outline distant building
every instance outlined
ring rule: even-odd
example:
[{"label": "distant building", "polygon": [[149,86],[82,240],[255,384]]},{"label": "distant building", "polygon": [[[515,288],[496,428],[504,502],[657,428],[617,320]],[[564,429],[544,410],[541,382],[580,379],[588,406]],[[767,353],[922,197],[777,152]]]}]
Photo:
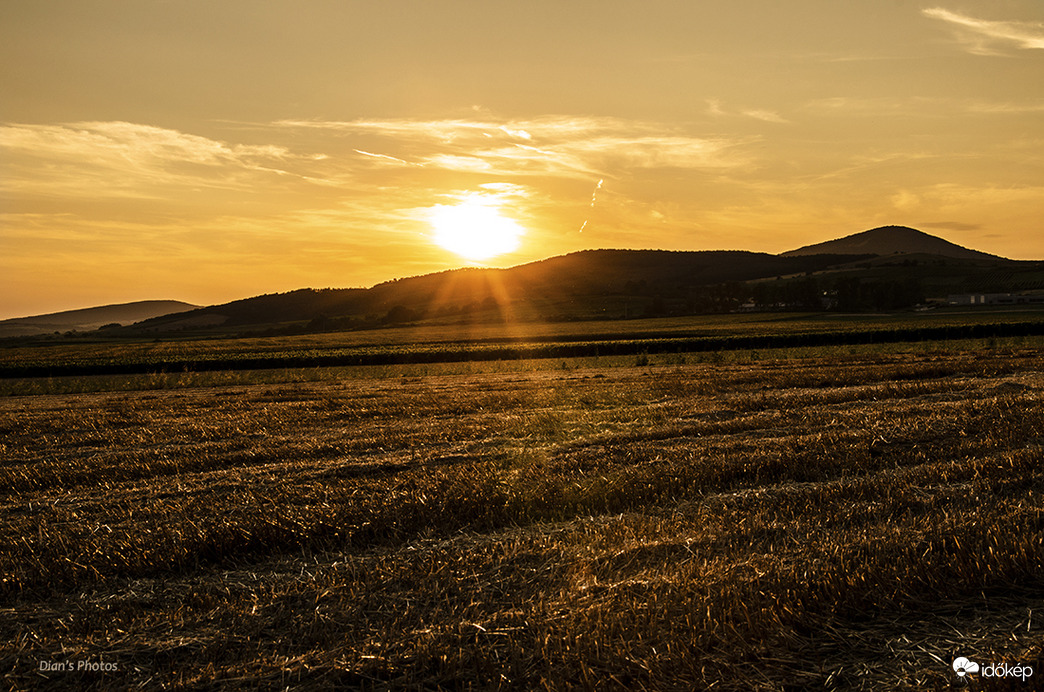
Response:
[{"label": "distant building", "polygon": [[1034,304],[1044,304],[1044,294],[1021,294],[1001,293],[973,294],[951,294],[947,296],[947,304],[953,306],[1003,305]]}]

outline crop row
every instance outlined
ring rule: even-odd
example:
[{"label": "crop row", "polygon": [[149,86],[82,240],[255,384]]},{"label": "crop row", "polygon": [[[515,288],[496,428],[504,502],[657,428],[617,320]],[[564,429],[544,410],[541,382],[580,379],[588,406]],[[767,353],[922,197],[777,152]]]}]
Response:
[{"label": "crop row", "polygon": [[93,357],[49,362],[45,359],[0,365],[0,378],[19,378],[148,373],[159,372],[241,370],[312,367],[532,359],[698,352],[732,350],[964,339],[1044,336],[1044,321],[1033,322],[977,324],[882,329],[660,338],[656,339],[606,339],[560,342],[462,345],[458,344],[405,344],[333,349],[299,349],[273,352],[241,351],[201,352],[189,357],[174,357],[157,353]]}]

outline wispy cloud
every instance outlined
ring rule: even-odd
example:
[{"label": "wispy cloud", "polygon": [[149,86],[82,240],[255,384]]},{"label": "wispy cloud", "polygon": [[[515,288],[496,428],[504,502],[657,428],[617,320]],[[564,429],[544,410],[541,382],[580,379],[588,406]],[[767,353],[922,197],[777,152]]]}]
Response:
[{"label": "wispy cloud", "polygon": [[[607,117],[548,116],[529,120],[461,119],[426,120],[278,121],[272,125],[281,128],[322,130],[357,139],[376,138],[392,153],[378,155],[387,162],[460,172],[483,173],[493,175],[538,175],[577,178],[601,177],[627,169],[656,168],[719,168],[743,165],[747,160],[738,150],[738,146],[748,141],[694,136],[678,129],[654,123]],[[779,116],[768,111],[753,111],[748,116],[779,122]],[[375,156],[364,150],[356,149],[359,153]]]},{"label": "wispy cloud", "polygon": [[1044,23],[1036,22],[986,20],[968,16],[937,7],[921,10],[925,16],[946,22],[957,29],[957,35],[969,52],[980,55],[999,55],[1004,53],[997,47],[1013,47],[1023,49],[1044,49]]},{"label": "wispy cloud", "polygon": [[396,157],[384,154],[374,153],[357,149],[354,149],[355,152],[363,156],[375,159],[380,162],[384,162],[397,165],[411,166],[412,165],[422,165],[420,164],[412,163]]},{"label": "wispy cloud", "polygon": [[0,146],[53,155],[79,155],[87,153],[105,160],[122,160],[145,166],[158,163],[177,162],[205,165],[226,165],[231,163],[244,167],[259,167],[259,161],[271,161],[285,158],[290,154],[286,148],[269,145],[230,145],[207,138],[153,126],[117,121],[113,122],[85,122],[56,125],[38,125],[10,124],[0,127]]},{"label": "wispy cloud", "polygon": [[967,110],[972,113],[989,114],[1013,114],[1044,113],[1044,102],[1030,103],[993,102],[977,102],[966,105]]},{"label": "wispy cloud", "polygon": [[282,146],[231,144],[174,130],[139,124],[117,122],[83,122],[54,125],[8,124],[0,127],[0,143],[8,168],[4,186],[15,192],[66,195],[150,197],[149,188],[179,186],[231,188],[248,184],[245,178],[266,175],[306,177],[288,170],[287,165],[318,160],[313,156],[296,156]]},{"label": "wispy cloud", "polygon": [[[471,119],[372,119],[348,121],[284,121],[252,125],[249,143],[128,122],[82,122],[55,124],[8,124],[0,127],[0,157],[4,162],[3,193],[23,212],[32,212],[92,214],[138,223],[161,219],[172,226],[203,227],[212,221],[230,230],[263,222],[280,229],[297,210],[309,210],[307,222],[295,223],[298,229],[329,225],[348,235],[368,229],[423,231],[413,213],[447,196],[478,191],[486,198],[512,205],[515,216],[530,217],[533,226],[552,228],[569,214],[587,214],[590,180],[621,181],[639,185],[666,175],[676,180],[679,171],[743,171],[753,163],[749,146],[757,137],[699,136],[685,127],[622,118],[560,115],[516,120],[485,115]],[[618,205],[631,204],[624,186],[614,186]],[[332,208],[338,211],[328,219],[322,215]]]},{"label": "wispy cloud", "polygon": [[785,124],[790,122],[774,111],[762,109],[742,110],[742,114],[748,117],[766,122]]},{"label": "wispy cloud", "polygon": [[791,122],[775,111],[766,109],[745,109],[737,111],[732,111],[725,109],[719,99],[707,99],[707,114],[716,118],[721,117],[733,116],[749,118],[766,122],[782,124],[787,124]]},{"label": "wispy cloud", "polygon": [[[419,220],[430,211],[430,202],[419,202],[419,196],[459,203],[478,196],[486,202],[510,210],[510,216],[533,231],[527,236],[537,246],[553,249],[575,237],[575,229],[594,230],[614,243],[628,243],[627,234],[648,231],[662,232],[666,215],[633,197],[633,191],[665,179],[675,182],[694,172],[703,179],[754,170],[756,162],[750,145],[762,141],[758,135],[705,136],[689,126],[613,117],[555,115],[524,119],[499,118],[484,113],[473,119],[414,120],[398,119],[339,121],[278,121],[271,126],[296,140],[315,136],[337,150],[344,141],[357,152],[380,153],[380,158],[366,157],[379,164],[380,174],[389,176],[385,189],[403,190],[392,198],[403,209],[412,210]],[[734,117],[779,122],[783,119],[773,111],[731,112]],[[598,209],[590,207],[595,195],[588,186],[598,181],[610,187],[614,193],[597,197]],[[672,218],[686,218],[678,208],[671,213]]]},{"label": "wispy cloud", "polygon": [[1032,99],[1024,102],[971,100],[960,98],[949,98],[914,96],[862,98],[856,97],[837,96],[811,100],[804,104],[803,110],[816,115],[852,117],[857,116],[901,116],[905,118],[916,117],[948,117],[957,112],[985,115],[1018,115],[1044,112],[1044,102]]},{"label": "wispy cloud", "polygon": [[943,107],[948,113],[954,107],[952,103],[936,98],[919,96],[877,97],[836,96],[810,100],[804,104],[804,110],[817,115],[830,115],[847,117],[858,116],[878,117],[883,115],[922,116],[938,114]]}]

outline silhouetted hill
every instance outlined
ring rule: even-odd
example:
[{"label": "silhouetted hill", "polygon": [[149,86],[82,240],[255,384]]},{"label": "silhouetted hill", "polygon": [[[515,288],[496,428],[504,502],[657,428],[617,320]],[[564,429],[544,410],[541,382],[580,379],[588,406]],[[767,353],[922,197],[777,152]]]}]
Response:
[{"label": "silhouetted hill", "polygon": [[128,334],[175,332],[259,334],[367,328],[417,322],[458,324],[474,321],[554,321],[580,319],[607,319],[730,311],[740,309],[896,309],[924,301],[924,297],[971,291],[1038,288],[1040,268],[960,247],[911,228],[891,225],[778,255],[741,251],[587,250],[505,269],[466,268],[389,281],[366,289],[303,289],[286,293],[265,295],[148,320],[122,331]]},{"label": "silhouetted hill", "polygon": [[30,336],[75,330],[86,331],[97,329],[103,326],[115,324],[127,325],[154,317],[195,309],[199,306],[179,301],[166,301],[152,300],[81,309],[0,321],[0,337]]},{"label": "silhouetted hill", "polygon": [[929,254],[962,259],[982,259],[997,260],[1003,258],[963,247],[937,237],[909,227],[892,225],[881,227],[829,241],[811,245],[782,253],[780,257],[789,257],[827,253],[842,254],[862,254],[885,255],[913,253]]},{"label": "silhouetted hill", "polygon": [[412,321],[421,317],[453,320],[486,310],[522,315],[524,319],[555,319],[590,318],[611,309],[625,316],[632,308],[620,302],[628,296],[639,298],[633,310],[647,310],[645,303],[654,298],[679,300],[688,298],[695,288],[730,282],[740,282],[763,277],[816,271],[858,258],[847,255],[819,255],[788,257],[742,251],[679,252],[652,250],[588,250],[505,269],[459,269],[386,282],[367,289],[304,289],[282,294],[270,294],[145,321],[134,329],[163,331],[266,326],[314,321],[313,327],[363,325]]}]

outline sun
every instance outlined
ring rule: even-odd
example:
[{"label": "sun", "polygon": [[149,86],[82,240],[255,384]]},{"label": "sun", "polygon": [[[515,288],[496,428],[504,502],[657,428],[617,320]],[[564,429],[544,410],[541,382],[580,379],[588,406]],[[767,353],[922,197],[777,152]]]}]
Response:
[{"label": "sun", "polygon": [[501,215],[496,204],[480,198],[469,198],[456,205],[437,205],[430,210],[430,222],[434,231],[434,241],[441,247],[467,259],[477,261],[488,259],[517,249],[524,231],[518,223]]}]

